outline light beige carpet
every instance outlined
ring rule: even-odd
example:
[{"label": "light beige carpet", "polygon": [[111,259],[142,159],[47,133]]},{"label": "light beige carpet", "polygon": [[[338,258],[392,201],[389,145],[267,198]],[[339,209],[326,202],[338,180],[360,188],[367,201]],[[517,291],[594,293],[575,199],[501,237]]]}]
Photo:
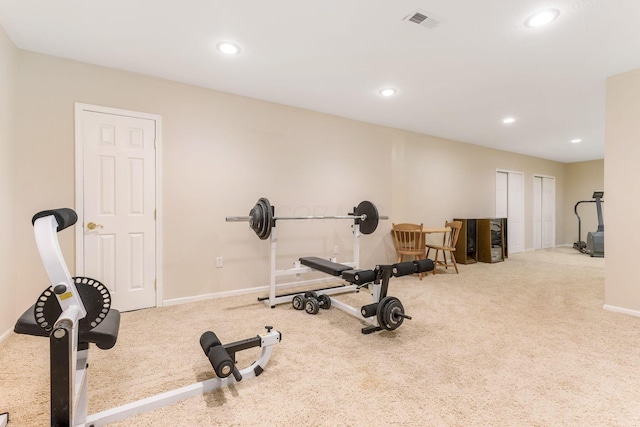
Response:
[{"label": "light beige carpet", "polygon": [[[273,355],[262,376],[117,423],[126,426],[640,426],[640,319],[603,310],[604,260],[591,258],[566,247],[514,255],[503,263],[460,266],[460,275],[450,272],[426,276],[421,282],[415,277],[392,279],[389,294],[400,298],[412,318],[395,331],[361,335],[362,322],[334,308],[314,316],[295,310],[288,304],[269,309],[250,295],[123,314],[119,343],[108,352],[91,348],[90,413],[212,377],[212,370],[198,343],[199,337],[206,330],[214,330],[224,343],[259,334],[269,323],[284,334],[282,343],[275,345]],[[10,411],[10,426],[43,426],[48,424],[48,352],[46,339],[13,335],[0,348],[0,412]],[[350,294],[336,297],[357,306],[370,302],[370,296]],[[256,359],[259,349],[238,353],[241,367]]]}]

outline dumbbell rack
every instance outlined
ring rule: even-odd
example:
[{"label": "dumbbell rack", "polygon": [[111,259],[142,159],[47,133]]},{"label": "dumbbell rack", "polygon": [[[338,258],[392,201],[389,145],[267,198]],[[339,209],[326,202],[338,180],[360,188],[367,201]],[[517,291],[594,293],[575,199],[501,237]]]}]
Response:
[{"label": "dumbbell rack", "polygon": [[[314,272],[315,270],[301,265],[299,261],[295,261],[293,267],[288,269],[280,270],[276,269],[277,251],[277,231],[274,223],[270,236],[270,273],[269,294],[268,298],[258,298],[267,305],[272,308],[279,304],[292,302],[293,296],[301,292],[281,295],[277,295],[278,290],[307,285],[339,281],[339,277],[330,277],[281,283],[277,283],[277,278],[295,276],[306,273]],[[359,228],[359,224],[353,224],[353,245],[354,261],[340,263],[358,269],[360,263],[359,250],[359,240],[361,233]],[[340,286],[317,290],[324,294],[329,295],[352,292],[358,292],[360,288],[356,285],[340,285]],[[331,261],[336,262],[336,258],[331,258]]]}]

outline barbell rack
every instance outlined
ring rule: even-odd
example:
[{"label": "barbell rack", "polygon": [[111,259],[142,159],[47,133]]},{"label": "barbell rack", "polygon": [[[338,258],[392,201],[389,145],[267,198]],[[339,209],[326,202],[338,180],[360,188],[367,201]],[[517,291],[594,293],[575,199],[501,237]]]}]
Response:
[{"label": "barbell rack", "polygon": [[[275,290],[290,287],[302,286],[308,284],[335,281],[337,277],[332,277],[276,284],[277,277],[297,275],[316,271],[308,267],[301,266],[299,261],[295,261],[292,268],[284,270],[276,270],[277,241],[276,224],[277,220],[311,220],[334,219],[346,219],[354,221],[353,228],[353,250],[354,256],[353,261],[340,263],[359,270],[360,260],[359,237],[363,234],[371,234],[376,230],[379,220],[386,220],[390,217],[379,215],[376,206],[368,201],[362,201],[349,215],[319,216],[284,216],[280,217],[275,215],[275,209],[267,198],[260,198],[251,210],[249,216],[226,216],[226,222],[249,222],[250,227],[262,241],[270,238],[270,271],[269,298],[257,298],[272,308],[278,304],[291,302],[294,294],[277,295]],[[360,291],[359,287],[354,284],[321,289],[323,293],[328,295]],[[331,258],[332,262],[337,262],[335,258]]]}]

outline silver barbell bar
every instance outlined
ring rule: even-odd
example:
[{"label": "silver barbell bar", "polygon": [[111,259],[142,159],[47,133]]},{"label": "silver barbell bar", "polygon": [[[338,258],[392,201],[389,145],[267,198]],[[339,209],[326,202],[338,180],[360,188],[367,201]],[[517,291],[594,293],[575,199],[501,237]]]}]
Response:
[{"label": "silver barbell bar", "polygon": [[[361,215],[348,215],[326,216],[294,216],[284,217],[276,216],[272,218],[275,220],[298,220],[321,219],[351,219],[349,220],[359,219],[366,222],[367,217],[366,213]],[[246,222],[251,220],[251,216],[226,216],[226,222]],[[378,216],[379,219],[383,220],[387,220],[390,218],[387,216]]]},{"label": "silver barbell bar", "polygon": [[260,198],[256,204],[251,210],[249,216],[226,216],[226,222],[249,222],[251,228],[263,240],[269,237],[272,229],[277,220],[298,220],[321,219],[347,219],[357,221],[363,234],[370,234],[376,229],[380,219],[389,219],[389,216],[380,216],[374,204],[368,201],[361,202],[354,210],[353,214],[349,215],[323,216],[292,216],[278,217],[274,215],[274,209],[267,198]]}]

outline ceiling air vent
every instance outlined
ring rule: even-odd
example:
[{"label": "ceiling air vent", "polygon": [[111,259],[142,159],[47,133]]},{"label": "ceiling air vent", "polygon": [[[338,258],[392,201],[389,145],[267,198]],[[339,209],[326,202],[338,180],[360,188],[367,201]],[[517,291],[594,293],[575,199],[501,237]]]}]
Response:
[{"label": "ceiling air vent", "polygon": [[410,14],[405,17],[404,20],[410,22],[417,24],[421,26],[429,28],[433,28],[440,24],[443,20],[428,12],[423,10],[417,10]]}]

